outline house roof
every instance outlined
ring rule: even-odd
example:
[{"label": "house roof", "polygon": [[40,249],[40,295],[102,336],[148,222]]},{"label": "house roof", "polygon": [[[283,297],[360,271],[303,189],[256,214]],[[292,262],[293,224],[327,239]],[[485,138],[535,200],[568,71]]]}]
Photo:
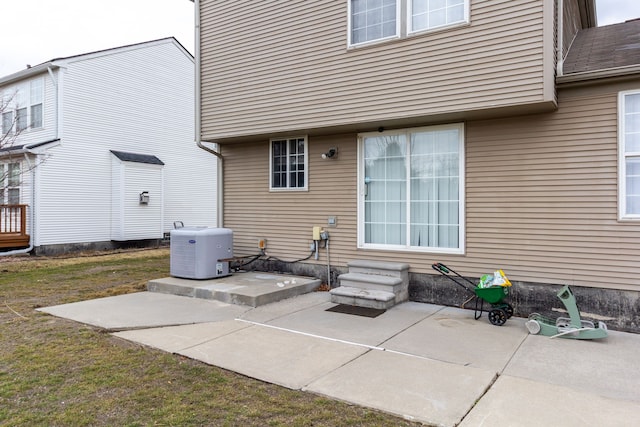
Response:
[{"label": "house roof", "polygon": [[563,63],[563,75],[568,75],[589,74],[600,73],[602,77],[618,75],[640,72],[640,18],[622,23],[599,27],[587,28],[579,31],[575,38]]},{"label": "house roof", "polygon": [[0,157],[7,155],[11,155],[16,154],[25,153],[29,152],[34,153],[34,149],[43,147],[47,148],[46,146],[50,144],[57,143],[61,140],[58,138],[41,142],[35,143],[16,145],[11,145],[0,148]]},{"label": "house roof", "polygon": [[164,165],[164,163],[157,157],[153,155],[140,154],[120,151],[110,150],[112,154],[122,161],[160,165]]},{"label": "house roof", "polygon": [[49,69],[56,69],[70,61],[84,59],[94,56],[100,56],[131,49],[135,49],[143,46],[164,43],[170,41],[180,48],[193,62],[194,60],[193,55],[186,50],[182,44],[173,37],[168,37],[161,39],[138,43],[85,53],[66,57],[55,58],[37,65],[30,67],[9,75],[0,78],[0,85],[11,83],[29,77],[45,72]]}]

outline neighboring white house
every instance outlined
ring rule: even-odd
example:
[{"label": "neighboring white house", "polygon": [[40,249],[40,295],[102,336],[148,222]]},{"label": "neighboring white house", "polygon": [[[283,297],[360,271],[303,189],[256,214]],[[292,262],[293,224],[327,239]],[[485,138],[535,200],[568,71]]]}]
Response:
[{"label": "neighboring white house", "polygon": [[[0,78],[0,95],[10,104],[2,113],[3,131],[22,129],[12,146],[0,149],[0,167],[8,181],[7,171],[22,171],[21,177],[0,193],[0,205],[27,205],[26,226],[30,241],[23,250],[33,249],[36,253],[49,253],[76,249],[115,247],[135,241],[151,241],[164,238],[178,220],[185,225],[216,226],[216,188],[217,158],[199,148],[194,141],[194,59],[175,38],[167,38],[154,41],[52,60]],[[0,224],[0,243],[3,229],[8,223]]]}]

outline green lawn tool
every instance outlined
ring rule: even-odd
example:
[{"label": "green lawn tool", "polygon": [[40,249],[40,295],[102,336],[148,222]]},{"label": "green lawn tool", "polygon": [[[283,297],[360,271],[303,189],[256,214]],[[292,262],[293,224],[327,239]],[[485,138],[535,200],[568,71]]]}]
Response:
[{"label": "green lawn tool", "polygon": [[560,317],[555,320],[547,318],[537,313],[533,313],[529,316],[525,325],[531,334],[540,334],[554,338],[560,337],[578,339],[595,339],[607,337],[607,329],[606,324],[600,321],[596,324],[587,320],[581,320],[575,297],[569,287],[566,285],[556,294],[563,303],[570,317]]},{"label": "green lawn tool", "polygon": [[[491,304],[491,309],[488,310],[488,318],[491,324],[498,326],[502,326],[513,315],[514,311],[512,306],[504,301],[505,298],[508,294],[508,286],[499,286],[480,287],[443,264],[439,263],[434,263],[431,267],[435,270],[469,292],[474,294],[475,304],[475,310],[474,317],[476,321],[481,317],[484,310],[484,302]],[[456,277],[470,284],[472,288],[458,281]],[[466,302],[462,304],[464,309]]]}]

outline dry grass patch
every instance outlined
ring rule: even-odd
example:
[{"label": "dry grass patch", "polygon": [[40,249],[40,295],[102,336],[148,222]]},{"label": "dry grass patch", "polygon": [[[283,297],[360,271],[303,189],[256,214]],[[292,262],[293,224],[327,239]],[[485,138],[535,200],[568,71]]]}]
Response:
[{"label": "dry grass patch", "polygon": [[97,329],[37,312],[35,308],[143,290],[148,280],[169,275],[169,257],[167,248],[58,258],[18,257],[0,260],[0,426],[151,426],[408,426],[416,424],[386,414],[261,382],[189,359],[140,346],[114,337]]}]

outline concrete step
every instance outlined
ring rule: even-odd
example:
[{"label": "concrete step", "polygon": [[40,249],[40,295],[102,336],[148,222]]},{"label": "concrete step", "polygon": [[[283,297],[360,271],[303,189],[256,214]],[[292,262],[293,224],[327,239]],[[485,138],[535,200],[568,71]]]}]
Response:
[{"label": "concrete step", "polygon": [[404,263],[386,262],[382,261],[360,260],[355,260],[348,263],[349,273],[371,274],[394,277],[399,277],[408,282],[408,272],[411,265]]},{"label": "concrete step", "polygon": [[321,285],[321,280],[307,277],[251,272],[249,273],[235,273],[230,276],[205,280],[198,280],[169,277],[151,280],[147,284],[147,290],[153,292],[220,301],[225,303],[243,305],[255,307],[289,298],[316,290]]},{"label": "concrete step", "polygon": [[382,309],[386,309],[390,308],[396,304],[396,295],[390,292],[377,290],[369,290],[352,287],[341,286],[331,290],[330,293],[332,303],[343,304],[355,306]]},{"label": "concrete step", "polygon": [[402,291],[404,284],[403,280],[399,277],[385,276],[381,275],[357,273],[349,272],[338,276],[340,286],[359,288],[369,290],[377,290],[390,292],[395,294]]}]

